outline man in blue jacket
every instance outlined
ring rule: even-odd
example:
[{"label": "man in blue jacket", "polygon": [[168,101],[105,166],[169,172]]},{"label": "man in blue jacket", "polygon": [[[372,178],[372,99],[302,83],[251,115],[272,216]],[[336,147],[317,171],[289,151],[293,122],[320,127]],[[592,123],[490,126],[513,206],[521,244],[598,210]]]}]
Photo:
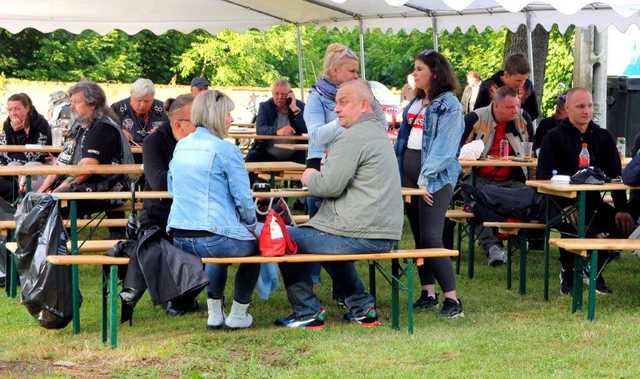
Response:
[{"label": "man in blue jacket", "polygon": [[[307,129],[303,117],[304,103],[296,99],[288,81],[281,78],[272,84],[272,98],[260,104],[256,122],[256,135],[292,136],[307,133]],[[246,158],[246,162],[273,161],[292,161],[304,163],[306,155],[306,151],[297,151],[277,148],[272,145],[276,143],[294,143],[288,139],[279,140],[256,140],[252,146]]]}]

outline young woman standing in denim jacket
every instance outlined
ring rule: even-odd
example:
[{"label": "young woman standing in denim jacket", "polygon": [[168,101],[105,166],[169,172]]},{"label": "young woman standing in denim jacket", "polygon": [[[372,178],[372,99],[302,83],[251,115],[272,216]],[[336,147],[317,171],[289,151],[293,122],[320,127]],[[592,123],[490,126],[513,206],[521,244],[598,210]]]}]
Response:
[{"label": "young woman standing in denim jacket", "polygon": [[[219,91],[205,91],[196,96],[192,105],[191,122],[197,126],[195,132],[177,142],[168,172],[168,189],[173,198],[167,229],[173,237],[175,245],[185,251],[201,257],[236,257],[253,255],[258,250],[254,232],[257,222],[254,204],[242,155],[236,146],[224,140],[232,120],[230,113],[234,106],[230,98]],[[229,315],[225,316],[223,308],[223,297],[228,265],[206,265],[205,269],[209,278],[207,306],[209,313],[207,328],[212,329],[225,326],[229,328],[246,328],[252,325],[252,316],[247,312],[259,273],[259,264],[241,264],[236,274],[233,301]]]},{"label": "young woman standing in denim jacket", "polygon": [[[458,81],[449,63],[444,56],[432,50],[426,50],[416,56],[413,74],[416,84],[416,97],[404,110],[403,118],[395,148],[403,186],[425,189],[428,193],[421,198],[413,197],[410,203],[405,204],[417,248],[438,248],[443,246],[442,238],[446,211],[451,201],[453,190],[461,170],[458,160],[459,143],[464,131],[464,124],[462,106],[453,92],[458,89]],[[415,307],[430,308],[437,306],[437,295],[435,291],[434,276],[442,288],[445,297],[440,313],[441,317],[454,318],[463,316],[462,304],[457,297],[455,277],[450,258],[425,258],[425,264],[419,267],[419,274],[422,286],[422,294]]]}]

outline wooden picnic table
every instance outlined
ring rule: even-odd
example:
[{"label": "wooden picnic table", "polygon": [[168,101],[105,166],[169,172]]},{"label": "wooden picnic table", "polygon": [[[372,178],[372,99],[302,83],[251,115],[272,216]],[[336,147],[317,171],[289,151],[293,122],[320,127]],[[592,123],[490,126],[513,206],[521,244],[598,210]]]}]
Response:
[{"label": "wooden picnic table", "polygon": [[[26,145],[0,145],[0,153],[23,153],[27,152],[44,153],[48,153],[57,154],[63,152],[63,147],[61,146],[42,145],[32,144],[28,144]],[[131,149],[133,154],[141,154],[143,150],[142,146],[132,146]]]},{"label": "wooden picnic table", "polygon": [[[144,173],[143,164],[130,164],[106,165],[49,165],[27,166],[4,166],[0,167],[0,176],[32,176],[55,175],[65,175],[72,176],[101,174],[106,175],[124,174],[131,175],[140,175]],[[271,161],[267,162],[245,162],[246,171],[255,172],[266,172],[303,171],[307,167],[303,164],[286,161]]]},{"label": "wooden picnic table", "polygon": [[[597,192],[636,189],[640,189],[640,187],[634,186],[629,186],[622,183],[607,183],[599,185],[593,184],[565,184],[553,183],[549,180],[528,180],[525,184],[531,187],[536,188],[538,192],[545,195],[545,209],[549,210],[549,196],[555,196],[569,198],[577,198],[577,205],[576,207],[578,216],[577,225],[577,238],[585,238],[586,234],[586,192]],[[583,261],[581,257],[576,255],[574,259],[574,270],[573,277],[574,281],[573,298],[571,308],[572,313],[582,308],[582,275]],[[548,284],[549,276],[548,272],[549,258],[548,246],[545,246],[544,259],[544,283],[545,299],[548,299]],[[595,313],[595,293],[590,291],[589,296],[588,319],[593,321]],[[597,270],[592,269],[590,272],[589,282],[590,288],[594,288],[596,278],[595,274]],[[592,268],[597,266],[597,258],[598,254],[596,250],[591,254],[590,263]],[[552,224],[548,210],[545,213],[545,224],[550,228]],[[546,232],[548,238],[548,228]]]},{"label": "wooden picnic table", "polygon": [[509,159],[504,159],[490,158],[478,160],[459,160],[461,166],[467,168],[490,167],[537,167],[537,162],[536,158],[522,159],[514,157],[510,157]]},{"label": "wooden picnic table", "polygon": [[226,137],[236,139],[236,140],[241,139],[267,140],[281,140],[304,141],[308,141],[308,137],[309,138],[307,134],[299,135],[286,136],[268,135],[260,135],[253,133],[228,133]]},{"label": "wooden picnic table", "polygon": [[280,143],[276,143],[272,146],[285,150],[302,151],[307,151],[308,149],[308,144],[296,144]]}]

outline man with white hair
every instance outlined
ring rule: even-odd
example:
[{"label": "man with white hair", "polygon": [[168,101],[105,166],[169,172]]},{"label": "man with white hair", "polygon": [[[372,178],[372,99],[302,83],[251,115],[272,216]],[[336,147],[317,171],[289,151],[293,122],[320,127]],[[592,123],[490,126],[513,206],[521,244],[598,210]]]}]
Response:
[{"label": "man with white hair", "polygon": [[[389,252],[401,237],[404,216],[399,173],[393,149],[383,128],[372,109],[374,98],[366,80],[356,79],[342,84],[336,94],[336,111],[340,125],[344,129],[336,138],[320,171],[308,167],[303,174],[302,181],[313,195],[324,199],[317,213],[303,226],[289,229],[290,234],[297,244],[299,253],[333,254],[346,254],[380,252]],[[293,310],[291,315],[276,321],[277,325],[296,328],[321,329],[324,325],[325,313],[314,293],[310,269],[311,264],[301,263],[279,265]],[[350,310],[344,317],[348,320],[364,326],[374,326],[379,324],[373,297],[366,292],[358,276],[353,262],[325,262],[321,263],[345,296],[344,303]]]},{"label": "man with white hair", "polygon": [[145,137],[159,128],[160,126],[169,124],[169,122],[161,101],[154,99],[155,89],[153,82],[145,78],[138,78],[132,85],[130,91],[130,97],[117,102],[111,105],[112,109],[120,119],[121,126],[123,131],[128,138],[130,143],[134,145],[142,145]]}]

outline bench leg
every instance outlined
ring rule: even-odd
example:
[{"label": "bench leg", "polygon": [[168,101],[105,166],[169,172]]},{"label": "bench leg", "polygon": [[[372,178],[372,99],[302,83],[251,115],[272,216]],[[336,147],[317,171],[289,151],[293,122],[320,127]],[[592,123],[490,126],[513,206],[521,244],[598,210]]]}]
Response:
[{"label": "bench leg", "polygon": [[471,280],[474,276],[474,259],[475,237],[475,223],[469,219],[468,226],[468,239],[467,262],[468,276]]},{"label": "bench leg", "polygon": [[369,291],[375,302],[377,303],[376,298],[377,300],[376,291],[376,266],[375,261],[370,261],[369,264]]},{"label": "bench leg", "polygon": [[406,275],[407,305],[407,328],[408,334],[412,335],[414,331],[414,320],[413,297],[414,277],[413,270],[414,264],[413,259],[407,259],[405,277]]},{"label": "bench leg", "polygon": [[583,261],[582,257],[576,254],[574,258],[573,279],[573,293],[572,306],[571,310],[574,314],[577,310],[582,309],[583,286],[582,283]]},{"label": "bench leg", "polygon": [[111,348],[117,348],[118,326],[119,321],[117,315],[118,303],[117,284],[118,286],[117,268],[116,264],[110,267],[110,272],[109,285],[110,287],[109,292],[110,314],[110,344]]},{"label": "bench leg", "polygon": [[9,267],[8,271],[11,273],[8,277],[9,281],[8,285],[9,287],[9,295],[12,299],[17,297],[17,286],[18,278],[16,258],[14,254],[8,252],[9,258]]},{"label": "bench leg", "polygon": [[[462,252],[462,237],[463,227],[462,229],[463,224],[461,223],[457,223],[456,230],[457,228],[457,241],[456,245],[458,250]],[[459,275],[460,273],[461,258],[461,254],[457,254],[459,255],[456,258],[456,274]]]},{"label": "bench leg", "polygon": [[392,324],[392,328],[398,331],[400,327],[399,316],[399,264],[398,259],[392,259],[391,266],[392,264],[392,286],[391,301],[392,313],[391,318]]},{"label": "bench leg", "polygon": [[520,295],[526,294],[526,270],[528,249],[527,245],[527,241],[526,237],[527,237],[526,231],[521,231],[521,236],[518,236],[520,248],[520,254],[519,277],[519,291]]},{"label": "bench leg", "polygon": [[102,340],[103,344],[107,344],[108,334],[108,316],[107,314],[109,281],[108,278],[108,274],[104,270],[104,265],[101,277],[101,331]]},{"label": "bench leg", "polygon": [[[78,334],[80,331],[80,322],[79,309],[80,305],[79,286],[79,273],[77,265],[71,265],[72,275],[72,311],[73,319],[72,324],[73,334]],[[71,200],[69,204],[70,208],[71,230],[71,255],[78,255],[77,212],[77,204],[75,200]]]},{"label": "bench leg", "polygon": [[[549,226],[546,226],[544,234],[544,246],[543,269],[543,287],[544,285],[543,293],[543,297],[545,301],[549,301],[549,275],[550,277],[549,268],[549,246],[550,230]],[[545,224],[549,225],[549,213],[548,209],[549,203],[548,196],[545,196]]]},{"label": "bench leg", "polygon": [[597,263],[598,259],[598,254],[597,250],[591,251],[591,260],[589,274],[589,281],[588,304],[588,320],[593,321],[595,317],[596,299],[596,277],[598,273]]},{"label": "bench leg", "polygon": [[6,270],[5,275],[5,292],[7,297],[10,297],[10,283],[12,275],[11,258],[12,253],[7,250],[6,249],[5,260],[5,266]]},{"label": "bench leg", "polygon": [[512,239],[510,235],[507,240],[507,289],[511,290],[512,286]]}]

